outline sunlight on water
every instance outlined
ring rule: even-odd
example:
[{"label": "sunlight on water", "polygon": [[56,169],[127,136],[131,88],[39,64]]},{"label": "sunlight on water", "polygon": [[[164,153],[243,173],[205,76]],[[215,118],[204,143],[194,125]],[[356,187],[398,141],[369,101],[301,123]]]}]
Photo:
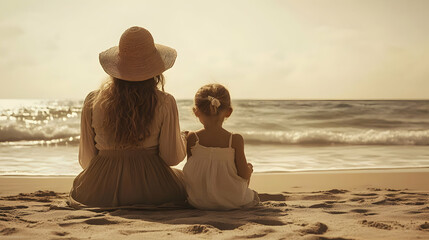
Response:
[{"label": "sunlight on water", "polygon": [[[337,169],[419,167],[429,167],[429,101],[260,101],[256,100],[246,101],[233,101],[234,112],[231,117],[225,121],[225,128],[233,132],[242,134],[246,143],[245,147],[247,158],[255,165],[255,172],[326,170]],[[75,175],[81,170],[77,160],[80,126],[80,115],[82,100],[0,100],[0,175]],[[202,127],[198,120],[192,113],[192,100],[177,100],[182,130],[196,130]],[[183,167],[183,161],[178,167]]]}]

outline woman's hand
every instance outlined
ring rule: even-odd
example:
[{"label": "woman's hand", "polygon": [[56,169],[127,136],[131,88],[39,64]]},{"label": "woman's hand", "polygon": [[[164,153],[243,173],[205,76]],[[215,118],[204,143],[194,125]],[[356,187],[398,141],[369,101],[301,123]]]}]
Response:
[{"label": "woman's hand", "polygon": [[189,134],[189,131],[181,131],[181,134],[186,140]]}]

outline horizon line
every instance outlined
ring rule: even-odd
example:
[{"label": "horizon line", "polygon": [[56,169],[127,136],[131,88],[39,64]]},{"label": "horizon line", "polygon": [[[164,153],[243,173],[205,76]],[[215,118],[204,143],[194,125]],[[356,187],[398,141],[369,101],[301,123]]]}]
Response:
[{"label": "horizon line", "polygon": [[[277,98],[232,98],[232,100],[241,100],[264,101],[429,101],[429,98],[342,98],[344,99],[336,98],[283,98],[285,99]],[[0,98],[0,100],[84,100],[84,98],[70,98],[64,97],[66,98]],[[174,98],[177,100],[193,100],[193,98]]]}]

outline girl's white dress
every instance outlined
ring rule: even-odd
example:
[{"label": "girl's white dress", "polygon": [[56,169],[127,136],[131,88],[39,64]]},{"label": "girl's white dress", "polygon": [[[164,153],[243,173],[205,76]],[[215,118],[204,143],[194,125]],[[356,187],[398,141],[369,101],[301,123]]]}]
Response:
[{"label": "girl's white dress", "polygon": [[232,141],[232,133],[231,135],[228,148],[212,147],[207,147],[200,145],[198,135],[195,133],[197,139],[196,143],[191,149],[192,156],[188,158],[183,170],[185,178],[185,184],[189,203],[196,208],[210,210],[225,210],[256,206],[259,202],[259,198],[256,192],[248,188],[248,181],[238,176],[235,161],[235,149],[231,147]]}]

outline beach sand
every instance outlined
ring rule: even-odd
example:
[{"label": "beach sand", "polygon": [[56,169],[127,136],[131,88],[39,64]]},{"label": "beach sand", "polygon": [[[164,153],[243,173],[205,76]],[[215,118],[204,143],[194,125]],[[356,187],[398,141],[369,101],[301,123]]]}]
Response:
[{"label": "beach sand", "polygon": [[66,203],[67,197],[73,178],[69,177],[0,177],[0,239],[172,239],[257,239],[366,239],[429,239],[429,168],[414,169],[337,171],[312,172],[256,174],[252,177],[251,187],[260,193],[261,205],[252,209],[227,211],[204,211],[193,209],[161,209],[155,210],[121,209],[108,211],[96,209],[86,210],[73,210]]}]

